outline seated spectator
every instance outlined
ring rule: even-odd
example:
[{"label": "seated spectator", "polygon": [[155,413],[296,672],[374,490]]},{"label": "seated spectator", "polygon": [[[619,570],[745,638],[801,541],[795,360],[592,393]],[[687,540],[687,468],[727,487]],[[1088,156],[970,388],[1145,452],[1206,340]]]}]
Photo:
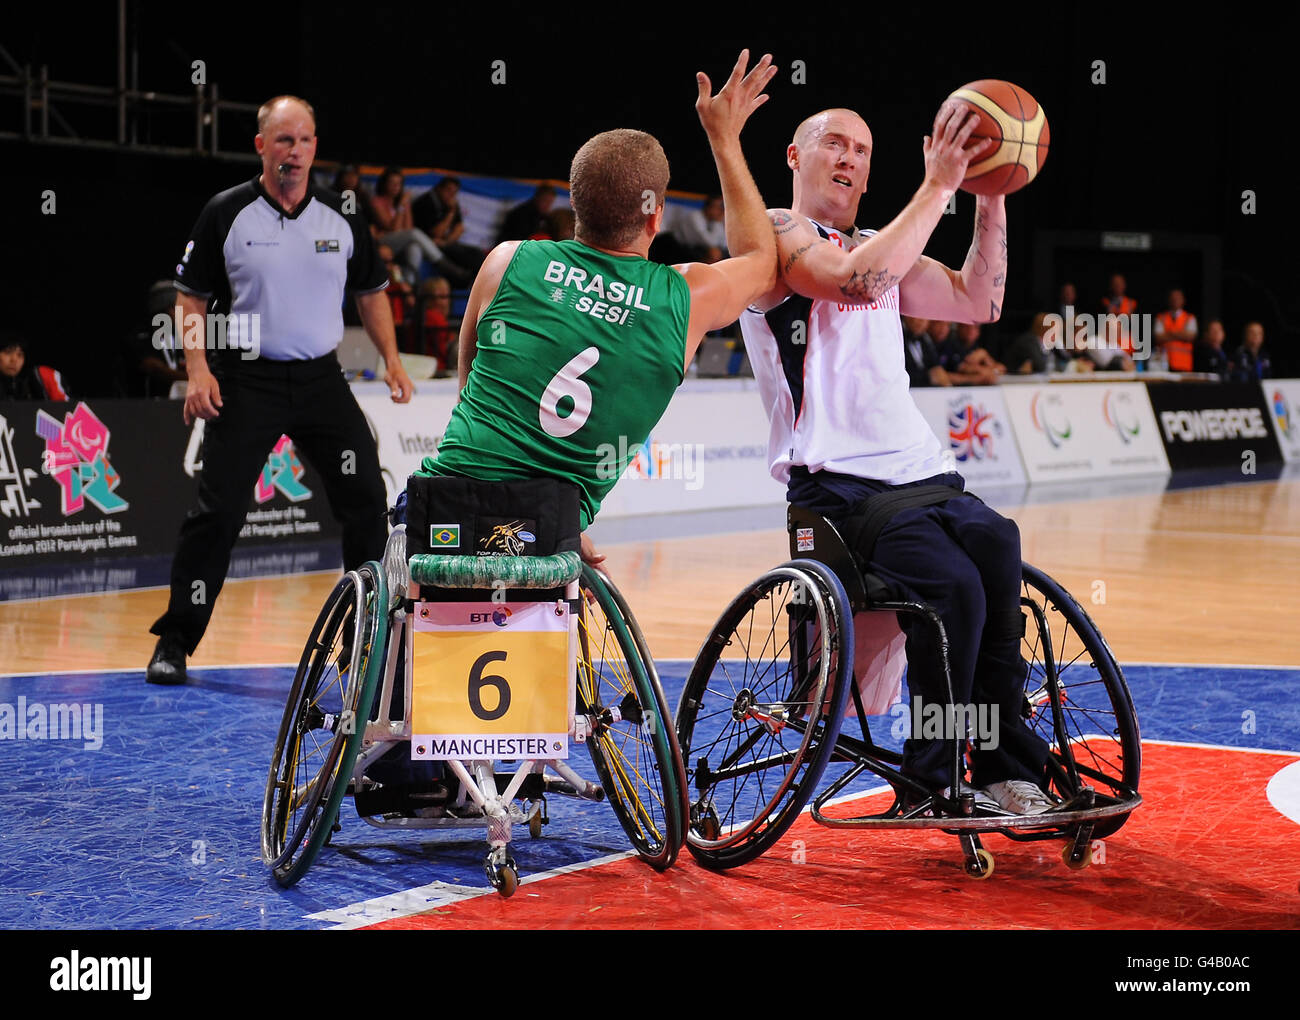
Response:
[{"label": "seated spectator", "polygon": [[497,237],[497,244],[505,241],[528,239],[546,230],[545,220],[554,205],[556,194],[555,189],[549,185],[539,185],[529,199],[512,208],[507,214]]},{"label": "seated spectator", "polygon": [[470,283],[487,255],[478,247],[464,243],[460,240],[465,228],[459,201],[460,183],[456,178],[448,176],[441,179],[413,203],[412,214],[414,225],[430,237],[443,253],[447,260],[464,271],[464,278],[455,282]]},{"label": "seated spectator", "polygon": [[441,278],[433,278],[422,283],[419,289],[419,303],[416,317],[417,329],[417,353],[434,357],[437,361],[436,377],[449,375],[455,366],[458,339],[456,325],[452,321],[452,294],[449,282]]},{"label": "seated spectator", "polygon": [[1005,372],[1005,366],[996,361],[980,342],[980,324],[964,323],[958,324],[951,336],[952,324],[937,319],[929,323],[927,332],[935,343],[941,364],[947,374],[952,385],[985,385],[995,383],[998,377]]},{"label": "seated spectator", "polygon": [[1093,350],[1086,324],[1076,324],[1074,337],[1070,339],[1067,353],[1070,358],[1063,371],[1070,374],[1089,373],[1096,371],[1098,367],[1098,361]]},{"label": "seated spectator", "polygon": [[563,207],[554,209],[546,218],[546,235],[540,239],[546,239],[558,241],[571,240],[575,238],[576,218],[572,208]]},{"label": "seated spectator", "polygon": [[1231,360],[1230,373],[1233,381],[1254,381],[1271,377],[1271,360],[1267,352],[1263,351],[1264,330],[1260,322],[1250,322],[1244,327],[1242,344],[1234,353]]},{"label": "seated spectator", "polygon": [[687,260],[711,264],[728,257],[722,195],[712,194],[707,196],[701,209],[693,209],[678,218],[672,232],[685,251]]},{"label": "seated spectator", "polygon": [[51,367],[28,363],[26,354],[27,342],[15,333],[0,333],[0,400],[39,400],[66,401],[72,399],[65,388],[60,373]]},{"label": "seated spectator", "polygon": [[156,281],[150,288],[147,305],[147,318],[142,328],[129,335],[124,344],[119,384],[125,395],[133,397],[168,397],[174,383],[187,381],[183,349],[176,335],[175,313],[178,302],[174,283],[169,279]]},{"label": "seated spectator", "polygon": [[925,331],[929,320],[906,316],[902,317],[905,365],[911,388],[952,385],[951,381],[940,363],[938,354],[932,339]]},{"label": "seated spectator", "polygon": [[423,263],[426,258],[440,273],[454,279],[467,280],[471,278],[462,270],[448,261],[441,250],[425,232],[414,227],[410,201],[404,186],[404,177],[399,169],[390,167],[381,175],[377,192],[372,201],[371,206],[375,221],[372,228],[378,242],[389,245],[409,270],[408,280],[419,281]]},{"label": "seated spectator", "polygon": [[344,164],[339,167],[332,183],[332,190],[341,195],[350,191],[355,198],[356,213],[373,232],[375,222],[369,189],[362,182],[358,168],[351,164]]},{"label": "seated spectator", "polygon": [[1221,321],[1216,319],[1208,323],[1202,336],[1195,344],[1193,354],[1193,370],[1198,373],[1205,373],[1215,375],[1224,380],[1230,375],[1231,367],[1227,354],[1224,350],[1225,332]]},{"label": "seated spectator", "polygon": [[1170,290],[1166,309],[1156,316],[1154,326],[1154,336],[1157,354],[1162,354],[1169,370],[1179,372],[1191,372],[1193,368],[1193,350],[1198,328],[1196,318],[1184,308],[1185,298],[1181,289]]},{"label": "seated spectator", "polygon": [[396,260],[391,246],[381,243],[376,249],[379,258],[386,268],[389,281],[387,292],[391,304],[394,324],[401,350],[410,350],[410,325],[413,321],[416,301],[414,288],[406,277],[404,269]]},{"label": "seated spectator", "polygon": [[1061,285],[1058,295],[1058,305],[1057,312],[1061,317],[1063,321],[1069,318],[1077,306],[1077,291],[1075,285],[1070,282],[1066,282]]},{"label": "seated spectator", "polygon": [[1061,327],[1052,328],[1049,324],[1047,313],[1038,313],[1032,321],[1029,331],[1017,337],[1008,347],[1004,355],[1007,370],[1013,374],[1036,374],[1064,371],[1071,358],[1065,348],[1064,337],[1058,335]]}]

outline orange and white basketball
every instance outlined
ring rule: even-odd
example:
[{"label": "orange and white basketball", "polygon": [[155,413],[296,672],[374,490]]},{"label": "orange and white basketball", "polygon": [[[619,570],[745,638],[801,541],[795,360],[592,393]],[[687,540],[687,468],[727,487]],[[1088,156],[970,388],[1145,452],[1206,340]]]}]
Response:
[{"label": "orange and white basketball", "polygon": [[1026,90],[1006,81],[987,79],[970,83],[952,92],[947,102],[958,101],[980,114],[980,120],[970,139],[992,138],[995,146],[981,154],[969,167],[961,189],[974,194],[987,195],[1008,194],[1018,190],[1034,179],[1046,159],[1050,138],[1049,126],[1043,108]]}]

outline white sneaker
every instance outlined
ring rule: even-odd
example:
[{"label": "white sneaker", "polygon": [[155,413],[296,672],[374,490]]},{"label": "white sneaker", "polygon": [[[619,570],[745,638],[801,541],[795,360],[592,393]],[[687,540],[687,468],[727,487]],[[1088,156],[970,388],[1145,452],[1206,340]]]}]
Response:
[{"label": "white sneaker", "polygon": [[1009,780],[988,785],[985,790],[1002,810],[1015,814],[1032,815],[1044,813],[1053,810],[1057,804],[1033,782],[1022,780]]},{"label": "white sneaker", "polygon": [[[974,795],[974,807],[994,811],[1002,810],[1001,804],[990,793],[982,789],[975,787],[963,780],[959,784],[959,795],[968,793]],[[949,796],[949,788],[944,788],[944,797]]]}]

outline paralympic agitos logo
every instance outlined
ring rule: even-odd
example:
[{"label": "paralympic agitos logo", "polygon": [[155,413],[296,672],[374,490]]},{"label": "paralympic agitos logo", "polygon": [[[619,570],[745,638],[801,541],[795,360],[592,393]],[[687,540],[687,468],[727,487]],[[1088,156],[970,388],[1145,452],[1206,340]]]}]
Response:
[{"label": "paralympic agitos logo", "polygon": [[1072,426],[1064,410],[1062,398],[1057,394],[1035,394],[1031,404],[1031,416],[1034,427],[1045,434],[1052,448],[1059,448],[1072,437]]}]

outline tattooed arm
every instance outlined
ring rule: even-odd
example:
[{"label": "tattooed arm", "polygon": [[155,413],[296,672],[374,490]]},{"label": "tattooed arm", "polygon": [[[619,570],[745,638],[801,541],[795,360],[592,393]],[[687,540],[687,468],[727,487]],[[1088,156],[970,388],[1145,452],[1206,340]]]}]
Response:
[{"label": "tattooed arm", "polygon": [[974,237],[960,272],[956,272],[934,260],[923,257],[912,271],[905,276],[900,287],[900,301],[902,314],[967,322],[994,322],[999,318],[1003,303],[1008,262],[1005,200],[1004,196],[979,196],[977,200]]}]

